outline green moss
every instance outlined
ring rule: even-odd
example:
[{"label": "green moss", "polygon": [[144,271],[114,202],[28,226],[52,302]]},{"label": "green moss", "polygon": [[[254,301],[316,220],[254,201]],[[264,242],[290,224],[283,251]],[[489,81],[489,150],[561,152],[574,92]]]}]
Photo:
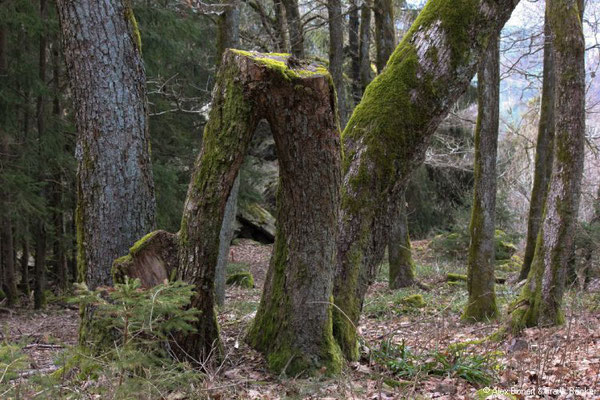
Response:
[{"label": "green moss", "polygon": [[131,6],[127,6],[125,9],[125,19],[130,23],[132,31],[132,36],[134,40],[134,43],[137,49],[141,54],[142,50],[142,45],[141,36],[138,24]]},{"label": "green moss", "polygon": [[134,256],[142,250],[147,246],[149,240],[153,238],[159,231],[154,231],[147,234],[136,242],[129,250],[130,256]]},{"label": "green moss", "polygon": [[123,266],[132,262],[133,258],[129,253],[127,255],[120,257],[114,261],[112,265],[111,272],[112,278],[114,283],[124,283],[125,277],[125,273],[123,270]]},{"label": "green moss", "polygon": [[426,302],[424,300],[422,295],[420,294],[414,294],[402,298],[397,301],[398,304],[409,307],[414,308],[421,308],[426,306]]},{"label": "green moss", "polygon": [[447,281],[450,282],[467,282],[467,275],[454,273],[448,273],[447,276]]},{"label": "green moss", "polygon": [[226,280],[226,284],[239,286],[245,288],[254,288],[254,279],[252,274],[248,271],[244,271],[242,272],[238,272],[228,276]]},{"label": "green moss", "polygon": [[329,72],[325,67],[318,65],[311,65],[300,68],[292,68],[285,62],[289,59],[290,55],[286,53],[261,53],[238,50],[231,50],[237,54],[248,57],[272,70],[278,71],[286,80],[302,79],[313,76],[329,76]]}]

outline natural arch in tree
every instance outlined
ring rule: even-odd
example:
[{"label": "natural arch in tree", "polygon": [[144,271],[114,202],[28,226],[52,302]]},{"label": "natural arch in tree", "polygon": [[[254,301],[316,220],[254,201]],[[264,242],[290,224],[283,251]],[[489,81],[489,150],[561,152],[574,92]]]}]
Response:
[{"label": "natural arch in tree", "polygon": [[342,208],[340,215],[340,236],[337,258],[337,272],[334,288],[334,335],[347,358],[355,360],[358,356],[356,327],[358,323],[366,289],[375,268],[381,260],[387,240],[387,231],[382,229],[390,194],[395,188],[405,184],[410,174],[422,161],[431,136],[452,105],[467,88],[490,39],[496,37],[519,0],[430,0],[392,55],[384,71],[372,81],[350,119],[342,136],[344,151],[343,171]]},{"label": "natural arch in tree", "polygon": [[554,115],[555,123],[554,152],[552,170],[544,211],[544,217],[538,234],[535,252],[528,277],[519,297],[511,307],[510,326],[514,333],[525,327],[555,325],[564,322],[561,306],[565,283],[568,262],[571,255],[579,202],[584,160],[585,117],[585,76],[584,61],[585,45],[577,0],[548,0],[546,4],[552,38],[556,82]]},{"label": "natural arch in tree", "polygon": [[64,51],[75,107],[75,118],[78,132],[76,156],[78,161],[77,184],[77,208],[76,217],[79,279],[86,282],[91,289],[112,284],[111,267],[114,259],[127,251],[131,243],[153,229],[155,214],[154,187],[150,162],[146,94],[146,79],[141,57],[141,43],[136,21],[129,3],[123,0],[56,0],[64,44]]},{"label": "natural arch in tree", "polygon": [[[331,304],[340,198],[340,140],[335,108],[335,92],[330,75],[324,67],[304,63],[293,57],[227,50],[218,73],[209,120],[204,131],[202,151],[195,162],[176,246],[166,233],[148,235],[133,246],[130,254],[116,261],[115,270],[121,275],[136,275],[144,258],[151,261],[153,269],[158,263],[165,271],[154,275],[163,277],[176,268],[178,278],[194,283],[198,289],[191,305],[202,311],[202,317],[196,325],[197,332],[178,339],[179,344],[187,355],[202,360],[220,349],[219,331],[214,308],[214,282],[219,244],[219,234],[227,200],[258,121],[264,118],[270,123],[280,168],[276,240],[260,306],[247,338],[251,345],[266,355],[269,365],[273,370],[292,374],[324,367],[330,373],[339,372],[343,359],[332,333]],[[180,252],[177,262],[167,259],[165,248]]]},{"label": "natural arch in tree", "polygon": [[469,228],[470,236],[467,282],[469,297],[467,305],[462,316],[465,320],[481,321],[496,317],[498,311],[496,302],[494,273],[495,265],[495,231],[496,181],[496,169],[499,117],[500,73],[499,68],[500,58],[499,37],[491,37],[478,69],[478,115],[475,133],[475,147],[473,203]]},{"label": "natural arch in tree", "polygon": [[552,39],[548,14],[549,7],[546,6],[544,30],[543,82],[536,148],[533,186],[531,194],[526,241],[526,246],[521,269],[519,276],[519,281],[527,279],[535,251],[536,241],[543,216],[543,211],[552,169],[554,126],[554,105],[555,87],[554,64],[552,45]]}]

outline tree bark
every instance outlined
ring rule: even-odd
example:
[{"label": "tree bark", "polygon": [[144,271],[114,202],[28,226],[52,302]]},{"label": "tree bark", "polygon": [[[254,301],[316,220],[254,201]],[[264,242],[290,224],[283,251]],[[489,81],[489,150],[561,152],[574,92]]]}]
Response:
[{"label": "tree bark", "polygon": [[408,229],[405,194],[404,190],[400,195],[391,197],[390,206],[390,221],[388,246],[389,268],[389,285],[390,289],[397,289],[410,286],[415,283],[415,265],[412,256],[410,239]]},{"label": "tree bark", "polygon": [[329,83],[329,76],[325,68],[299,64],[294,58],[229,50],[224,57],[214,92],[213,107],[205,131],[202,151],[197,160],[185,205],[180,234],[180,261],[179,276],[196,284],[198,290],[191,304],[203,312],[204,317],[198,324],[197,332],[182,339],[180,344],[188,354],[202,359],[219,347],[218,329],[214,309],[214,276],[218,250],[219,234],[226,201],[258,121],[263,117],[269,121],[275,139],[281,175],[278,221],[275,248],[257,316],[248,336],[248,342],[267,356],[270,368],[291,373],[319,367],[335,373],[341,366],[341,358],[331,332],[331,307],[330,303],[335,247],[339,181],[339,137],[336,125],[333,88]]},{"label": "tree bark", "polygon": [[357,0],[351,0],[350,5],[348,31],[349,42],[348,51],[351,62],[350,63],[350,71],[349,75],[351,79],[352,85],[351,89],[354,106],[360,102],[362,94],[360,83],[360,69],[359,46],[359,31],[360,27],[359,8],[355,2]]},{"label": "tree bark", "polygon": [[347,121],[346,93],[343,74],[343,62],[344,58],[343,49],[343,22],[341,0],[328,0],[327,4],[329,28],[329,70],[335,86],[337,98],[337,108],[341,126],[344,127]]},{"label": "tree bark", "polygon": [[14,242],[11,221],[7,218],[3,218],[1,221],[2,225],[1,234],[1,242],[2,240],[1,249],[2,267],[4,274],[4,285],[7,304],[10,307],[14,306],[17,302],[18,296],[16,281],[14,258]]},{"label": "tree bark", "polygon": [[499,37],[491,37],[486,51],[480,63],[478,71],[478,115],[475,133],[474,188],[474,192],[470,226],[470,242],[468,260],[467,286],[469,295],[468,303],[462,318],[468,320],[481,321],[496,317],[498,312],[495,295],[495,281],[494,277],[495,261],[495,217],[496,195],[496,167],[499,120],[499,99],[500,79],[499,64],[500,60]]},{"label": "tree bark", "polygon": [[422,162],[431,136],[452,105],[467,88],[490,39],[496,37],[518,2],[517,0],[430,0],[391,57],[385,69],[367,88],[361,102],[356,108],[343,134],[344,158],[342,204],[334,297],[337,306],[334,310],[334,333],[345,355],[350,359],[357,359],[358,353],[356,329],[368,283],[376,265],[381,261],[388,234],[381,228],[387,215],[387,207],[390,194],[395,187],[403,186],[411,172]]},{"label": "tree bark", "polygon": [[285,8],[281,0],[274,0],[275,20],[275,29],[277,33],[278,45],[278,51],[284,53],[289,53],[290,49],[288,33],[288,28],[286,18]]},{"label": "tree bark", "polygon": [[519,276],[519,281],[527,279],[535,251],[537,237],[543,216],[544,204],[546,199],[552,168],[554,128],[555,85],[554,64],[552,45],[552,39],[548,14],[549,7],[546,7],[546,14],[544,28],[545,41],[544,46],[543,79],[540,114],[536,147],[536,153],[534,175],[528,218],[528,225],[525,250],[522,267]]},{"label": "tree bark", "polygon": [[371,82],[372,77],[372,73],[370,57],[371,27],[371,12],[372,0],[364,0],[360,10],[361,16],[360,22],[359,43],[359,53],[360,75],[360,94],[361,98],[368,84]]},{"label": "tree bark", "polygon": [[305,55],[304,50],[304,38],[303,25],[302,23],[297,0],[281,0],[284,6],[287,23],[289,30],[289,35],[292,54],[299,59],[303,59]]},{"label": "tree bark", "polygon": [[552,171],[545,207],[543,221],[538,234],[535,253],[527,280],[518,299],[512,306],[510,326],[515,333],[526,327],[555,325],[564,322],[561,306],[566,277],[567,263],[570,258],[579,203],[581,181],[584,161],[585,113],[585,73],[584,64],[585,44],[577,0],[548,0],[547,5],[554,54],[556,86],[555,93],[555,126],[554,153]]},{"label": "tree bark", "polygon": [[79,279],[86,282],[91,289],[112,283],[110,271],[113,260],[126,252],[130,244],[153,228],[155,211],[154,188],[150,163],[145,82],[145,74],[141,59],[141,42],[135,18],[129,4],[123,0],[56,0],[64,42],[63,47],[75,105],[75,118],[78,131],[76,157],[78,161],[77,184],[77,210],[76,214]]},{"label": "tree bark", "polygon": [[396,47],[395,38],[393,4],[392,0],[375,0],[374,6],[375,24],[376,61],[378,73],[382,72],[389,58]]},{"label": "tree bark", "polygon": [[20,260],[21,274],[21,280],[22,290],[26,297],[29,298],[31,292],[29,278],[29,248],[27,240],[23,238],[22,245],[22,255]]},{"label": "tree bark", "polygon": [[35,225],[34,230],[35,256],[34,271],[34,309],[38,310],[44,308],[46,304],[45,290],[46,288],[46,234],[45,225],[43,223]]}]

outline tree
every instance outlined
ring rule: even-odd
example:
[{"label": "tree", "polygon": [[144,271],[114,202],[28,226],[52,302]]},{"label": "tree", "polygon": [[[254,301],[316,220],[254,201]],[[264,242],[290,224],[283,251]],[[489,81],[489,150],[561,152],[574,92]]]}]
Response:
[{"label": "tree", "polygon": [[129,3],[121,0],[58,0],[57,5],[64,43],[64,51],[76,111],[75,116],[78,132],[76,153],[78,161],[77,184],[77,235],[79,279],[84,280],[90,288],[113,283],[110,273],[112,261],[127,250],[128,246],[153,228],[155,211],[154,190],[150,161],[144,69],[141,60],[141,41],[136,21]]},{"label": "tree", "polygon": [[360,23],[359,12],[359,8],[355,0],[350,0],[350,8],[348,12],[349,17],[348,30],[348,51],[350,59],[350,71],[349,75],[352,83],[351,92],[354,105],[358,104],[362,96],[362,92],[360,82],[359,34],[359,27]]},{"label": "tree", "polygon": [[519,276],[519,280],[527,279],[535,253],[536,241],[543,216],[544,205],[547,193],[549,181],[552,171],[552,164],[554,129],[555,86],[554,65],[552,46],[552,37],[548,12],[550,7],[546,7],[546,12],[544,28],[544,49],[543,72],[543,82],[536,148],[534,178],[531,194],[525,250],[522,267]]},{"label": "tree", "polygon": [[347,120],[346,93],[343,74],[343,20],[342,15],[341,0],[328,0],[327,4],[329,27],[329,69],[336,89],[337,105],[338,112],[340,119],[340,124],[343,128]]},{"label": "tree", "polygon": [[551,33],[556,79],[554,115],[555,123],[554,152],[551,176],[544,211],[544,217],[538,234],[535,252],[528,277],[519,297],[512,306],[509,324],[512,330],[517,332],[526,327],[562,324],[564,318],[561,311],[561,306],[567,270],[567,263],[571,255],[579,203],[583,166],[585,127],[585,77],[584,60],[585,46],[579,7],[576,0],[549,0],[546,4]]},{"label": "tree", "polygon": [[393,4],[392,0],[375,0],[374,8],[375,20],[375,27],[376,59],[376,64],[378,73],[381,73],[391,55],[396,47],[395,38],[394,19]]},{"label": "tree", "polygon": [[399,196],[390,196],[389,229],[388,251],[389,265],[389,285],[390,289],[397,289],[410,286],[415,283],[415,265],[412,256],[410,239],[408,230],[407,213],[407,208],[404,191]]},{"label": "tree", "polygon": [[499,70],[500,54],[498,37],[491,37],[478,69],[478,115],[475,133],[474,190],[470,228],[470,244],[469,248],[467,284],[469,295],[468,303],[462,317],[468,320],[480,321],[495,317],[497,313],[494,284],[495,254],[496,168],[499,116],[500,74]]},{"label": "tree", "polygon": [[289,37],[292,54],[299,59],[303,59],[305,54],[304,51],[304,31],[297,0],[281,0],[285,9],[285,14],[287,21],[287,25],[289,29]]},{"label": "tree", "polygon": [[263,117],[269,121],[276,144],[281,180],[279,195],[276,242],[259,309],[247,339],[251,345],[265,354],[271,369],[293,373],[309,369],[324,367],[331,372],[340,371],[342,354],[333,339],[331,328],[331,296],[339,200],[339,139],[333,99],[335,95],[325,68],[303,64],[291,57],[238,51],[227,51],[218,75],[209,121],[205,128],[203,146],[196,162],[188,192],[179,235],[179,256],[178,277],[196,285],[197,291],[191,305],[202,311],[203,317],[197,324],[197,332],[179,339],[180,345],[186,353],[197,359],[204,359],[221,348],[214,306],[214,276],[218,250],[218,238],[227,198],[258,121]]},{"label": "tree", "polygon": [[370,57],[371,31],[371,21],[372,13],[371,15],[372,0],[364,0],[360,10],[360,20],[359,43],[359,65],[360,93],[362,94],[367,86],[371,81],[372,71]]},{"label": "tree", "polygon": [[390,193],[397,187],[405,184],[410,174],[421,162],[431,136],[449,108],[467,88],[490,38],[496,37],[516,5],[518,0],[492,0],[469,1],[430,0],[392,55],[385,69],[367,88],[361,102],[356,108],[342,135],[344,149],[342,203],[337,259],[337,273],[334,288],[334,334],[344,354],[350,359],[357,359],[358,353],[356,329],[369,280],[382,257],[387,235],[382,222],[387,216],[387,207]]}]

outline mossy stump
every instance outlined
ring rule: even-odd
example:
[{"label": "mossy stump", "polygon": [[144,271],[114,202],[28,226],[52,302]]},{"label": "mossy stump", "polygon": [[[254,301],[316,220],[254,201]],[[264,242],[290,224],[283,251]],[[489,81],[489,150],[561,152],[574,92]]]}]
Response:
[{"label": "mossy stump", "polygon": [[226,280],[226,284],[236,286],[243,288],[254,288],[254,278],[250,271],[243,271],[229,275]]}]

